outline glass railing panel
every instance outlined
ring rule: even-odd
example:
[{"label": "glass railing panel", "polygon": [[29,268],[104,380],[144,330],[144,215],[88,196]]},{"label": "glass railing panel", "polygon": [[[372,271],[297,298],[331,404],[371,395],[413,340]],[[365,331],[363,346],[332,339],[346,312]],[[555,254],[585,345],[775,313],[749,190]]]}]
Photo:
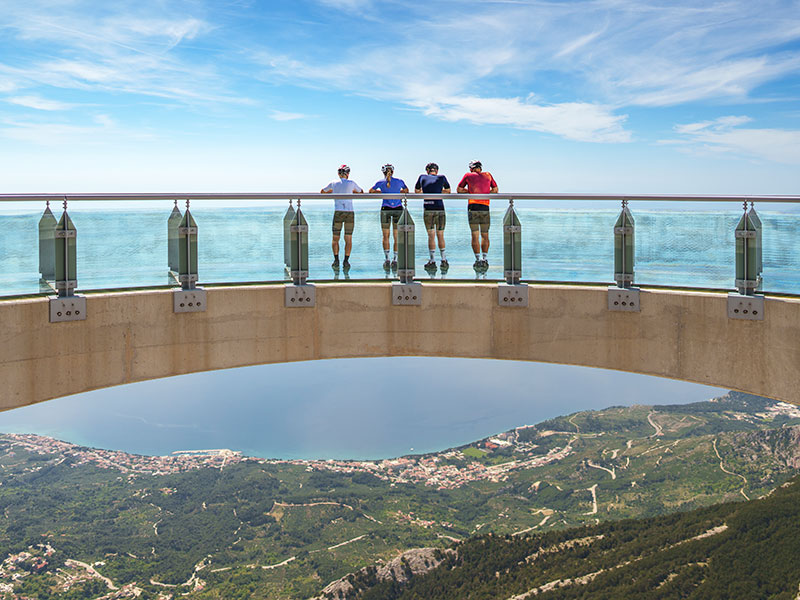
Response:
[{"label": "glass railing panel", "polygon": [[28,210],[19,210],[12,207],[0,207],[5,209],[0,215],[0,296],[27,294],[35,294],[40,292],[38,268],[38,222],[41,214],[35,214]]},{"label": "glass railing panel", "polygon": [[[666,209],[639,202],[630,205],[636,224],[635,284],[734,289],[734,228],[742,212],[729,204],[694,211],[687,202]],[[80,290],[172,285],[177,282],[168,276],[166,222],[173,203],[156,201],[144,208],[119,209],[88,202],[71,202],[69,211],[78,230],[78,284]],[[613,227],[619,208],[569,208],[569,202],[549,203],[522,200],[514,203],[522,228],[523,280],[613,283]],[[199,283],[284,281],[288,278],[283,259],[283,217],[289,202],[276,200],[243,208],[202,201],[192,202],[192,212],[199,226]],[[309,225],[309,281],[350,280],[397,280],[397,271],[383,269],[380,197],[354,199],[355,223],[349,271],[332,269],[331,230],[333,199],[303,200],[302,209]],[[509,201],[492,199],[489,268],[484,272],[475,270],[465,198],[454,195],[445,199],[447,221],[444,233],[449,270],[442,272],[438,243],[434,255],[437,269],[426,271],[428,241],[421,200],[408,200],[408,209],[415,223],[415,263],[417,280],[503,280],[503,217]],[[38,223],[44,203],[37,209],[0,206],[0,296],[42,293],[38,270]],[[763,224],[764,291],[800,294],[800,212],[790,204],[777,210],[759,211]],[[340,257],[344,259],[344,240],[342,235]],[[62,211],[54,205],[57,218]]]},{"label": "glass railing panel", "polygon": [[[517,201],[515,207],[522,227],[523,279],[542,281],[583,282],[613,282],[613,227],[618,210],[536,208]],[[498,227],[498,248],[502,242],[502,227]],[[501,271],[498,278],[502,278]],[[502,261],[502,252],[499,257]]]},{"label": "glass railing panel", "polygon": [[759,212],[763,226],[763,290],[770,292],[800,294],[800,210],[778,212],[770,211]]},{"label": "glass railing panel", "polygon": [[720,211],[691,211],[688,205],[685,210],[649,210],[633,206],[632,210],[635,220],[636,250],[635,283],[643,285],[668,285],[707,288],[733,289],[734,281],[734,229],[740,215],[733,210],[720,207]]}]

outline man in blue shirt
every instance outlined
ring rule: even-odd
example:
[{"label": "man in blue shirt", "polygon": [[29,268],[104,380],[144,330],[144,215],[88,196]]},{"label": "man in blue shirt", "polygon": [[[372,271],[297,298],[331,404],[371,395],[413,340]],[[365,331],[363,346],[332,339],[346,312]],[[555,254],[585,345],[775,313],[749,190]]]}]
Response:
[{"label": "man in blue shirt", "polygon": [[[382,241],[385,258],[383,266],[385,270],[397,270],[397,224],[402,214],[402,200],[399,196],[392,198],[384,198],[382,203],[380,220],[382,231]],[[397,178],[393,178],[394,168],[392,164],[386,164],[381,167],[384,178],[377,182],[368,192],[373,193],[381,192],[391,194],[407,193],[409,191],[403,180]],[[389,261],[389,233],[390,225],[393,231],[393,260]]]},{"label": "man in blue shirt", "polygon": [[[435,270],[436,264],[434,259],[437,239],[440,251],[442,272],[448,270],[449,264],[446,258],[445,248],[444,233],[446,217],[442,198],[424,200],[424,221],[428,236],[429,261],[425,264],[425,268]],[[451,193],[450,185],[445,176],[438,174],[438,164],[430,162],[425,166],[426,174],[420,175],[415,185],[415,193],[437,194],[442,193]]]}]

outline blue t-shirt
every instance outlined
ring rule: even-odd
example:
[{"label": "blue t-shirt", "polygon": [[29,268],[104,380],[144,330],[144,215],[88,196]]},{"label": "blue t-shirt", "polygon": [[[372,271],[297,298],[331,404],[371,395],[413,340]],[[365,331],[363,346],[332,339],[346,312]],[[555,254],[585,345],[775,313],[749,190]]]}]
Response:
[{"label": "blue t-shirt", "polygon": [[[450,189],[449,183],[444,175],[435,175],[423,174],[419,176],[414,189],[421,189],[423,193],[429,194],[441,193],[443,189]],[[424,208],[428,210],[444,210],[443,199],[424,199]]]},{"label": "blue t-shirt", "polygon": [[[390,184],[385,178],[377,182],[372,188],[386,193],[399,194],[406,186],[403,180],[393,177]],[[382,208],[402,208],[402,199],[398,197],[396,198],[383,198]]]}]

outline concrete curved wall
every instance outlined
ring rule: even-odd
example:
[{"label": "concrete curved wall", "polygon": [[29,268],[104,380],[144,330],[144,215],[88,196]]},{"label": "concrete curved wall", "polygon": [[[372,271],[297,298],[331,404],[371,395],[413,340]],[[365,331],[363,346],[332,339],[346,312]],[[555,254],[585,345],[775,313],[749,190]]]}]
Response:
[{"label": "concrete curved wall", "polygon": [[268,363],[335,358],[415,355],[526,360],[608,368],[684,380],[735,389],[800,404],[800,299],[767,298],[764,321],[728,320],[725,294],[676,291],[642,291],[640,313],[609,312],[605,288],[573,286],[530,286],[530,308],[499,308],[495,284],[424,283],[422,306],[391,306],[390,283],[318,284],[316,307],[285,309],[283,285],[208,288],[207,313],[173,314],[171,291],[142,291],[88,295],[87,321],[49,324],[47,299],[0,300],[0,409],[4,410],[89,390],[186,373]]}]

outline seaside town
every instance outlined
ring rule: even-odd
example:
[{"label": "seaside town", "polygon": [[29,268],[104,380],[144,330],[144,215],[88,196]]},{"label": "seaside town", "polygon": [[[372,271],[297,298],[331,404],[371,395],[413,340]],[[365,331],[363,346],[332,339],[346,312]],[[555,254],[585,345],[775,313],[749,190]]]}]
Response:
[{"label": "seaside town", "polygon": [[[512,471],[539,467],[565,458],[573,451],[568,440],[563,447],[557,447],[544,454],[534,455],[535,445],[518,440],[517,429],[491,437],[476,444],[479,448],[469,447],[479,454],[489,454],[500,449],[512,448],[517,455],[524,454],[526,458],[518,459],[511,458],[498,464],[485,464],[458,450],[448,450],[440,453],[401,457],[374,461],[340,460],[267,459],[243,456],[241,452],[225,449],[179,451],[167,456],[151,456],[131,454],[119,451],[88,448],[47,437],[31,434],[4,434],[0,439],[9,442],[12,453],[14,448],[34,453],[59,455],[59,461],[70,460],[72,466],[87,465],[108,469],[115,469],[131,477],[142,475],[156,476],[172,474],[199,468],[223,468],[242,462],[278,465],[294,465],[304,467],[308,470],[328,471],[346,474],[368,473],[391,484],[422,484],[440,489],[453,489],[475,481],[501,482]],[[553,434],[566,432],[543,432],[543,434]]]}]

